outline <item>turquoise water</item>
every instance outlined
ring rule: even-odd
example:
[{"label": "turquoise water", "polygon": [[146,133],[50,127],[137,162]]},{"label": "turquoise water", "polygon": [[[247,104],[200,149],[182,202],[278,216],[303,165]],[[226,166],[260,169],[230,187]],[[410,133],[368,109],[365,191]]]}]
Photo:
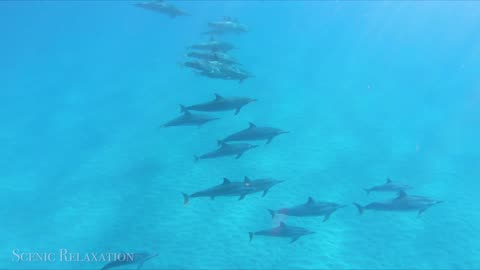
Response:
[{"label": "turquoise water", "polygon": [[[194,2],[182,1],[173,3],[193,16],[171,19],[161,14],[133,7],[131,2],[0,2],[0,137],[1,217],[0,269],[100,269],[105,262],[16,262],[11,252],[55,252],[62,248],[75,252],[158,252],[159,256],[144,263],[145,269],[403,269],[480,269],[480,208],[478,204],[480,145],[477,141],[480,134],[480,4],[473,2]],[[224,37],[238,48],[231,52],[255,77],[242,82],[207,79],[180,65],[190,44],[209,40],[199,33],[206,31],[206,23],[226,15],[236,17],[252,29],[248,34]],[[287,207],[305,202],[308,197],[350,205],[334,213],[327,223],[320,218],[282,218],[285,223],[316,231],[290,245],[288,239],[257,237],[249,244],[248,232],[277,226],[281,218],[272,218],[265,209]],[[412,194],[429,196],[446,202],[429,208],[424,214],[368,211],[360,217],[351,202],[366,203],[390,198],[392,194],[365,194],[363,188],[383,183],[387,177],[413,186]],[[159,125],[179,115],[178,103],[189,105],[213,99],[214,92],[227,96],[247,96],[260,100],[243,108],[237,117],[232,112],[214,113],[223,119],[202,126],[160,129]],[[193,156],[216,149],[216,140],[247,127],[249,122],[291,131],[237,159],[225,158],[193,162]],[[236,198],[194,199],[184,207],[181,192],[191,193],[221,183],[224,177],[239,181],[245,176],[256,178],[272,177],[286,181],[272,188],[266,198],[256,193],[239,202]]]}]

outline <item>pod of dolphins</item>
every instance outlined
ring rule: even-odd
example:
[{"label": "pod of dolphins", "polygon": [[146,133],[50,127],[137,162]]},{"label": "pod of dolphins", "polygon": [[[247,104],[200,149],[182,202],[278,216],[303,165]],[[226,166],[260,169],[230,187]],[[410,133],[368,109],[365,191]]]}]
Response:
[{"label": "pod of dolphins", "polygon": [[[231,43],[219,41],[212,37],[208,42],[194,44],[187,48],[191,50],[185,55],[192,60],[184,62],[183,66],[193,69],[199,75],[211,78],[242,81],[254,76],[240,67],[240,63],[227,53],[235,47]],[[405,192],[413,187],[387,179],[383,184],[364,189],[367,195],[373,192],[392,193],[397,195],[387,200],[377,201],[364,205],[353,202],[360,216],[366,211],[411,212],[417,212],[419,216],[431,207],[444,202],[423,196],[410,195]],[[247,97],[225,97],[215,92],[213,100],[188,106],[180,105],[180,111],[181,115],[165,123],[161,127],[195,126],[199,127],[221,118],[202,113],[213,113],[233,111],[235,116],[247,105],[258,100]],[[214,159],[229,156],[239,159],[246,152],[260,146],[248,143],[254,141],[264,141],[268,145],[277,136],[290,133],[281,129],[265,126],[258,126],[250,122],[247,128],[229,135],[217,141],[218,149],[194,157],[195,162],[206,159]],[[271,188],[285,181],[272,178],[252,179],[246,176],[242,181],[232,181],[225,177],[222,183],[190,194],[182,193],[185,205],[189,204],[192,198],[201,198],[233,197],[243,200],[248,195],[261,192],[263,198]],[[333,213],[348,206],[345,204],[316,200],[312,197],[308,197],[307,201],[294,206],[275,209],[267,209],[272,219],[279,215],[302,218],[315,217],[323,217],[323,222],[328,221]],[[301,237],[316,233],[306,228],[293,226],[280,222],[278,226],[271,228],[248,233],[251,242],[255,236],[262,236],[288,238],[292,244]],[[237,20],[229,17],[224,17],[223,20],[208,23],[209,30],[202,34],[213,36],[221,36],[229,34],[240,34],[248,32],[248,27]],[[174,6],[161,0],[138,3],[135,6],[166,15],[172,18],[191,15]],[[104,266],[103,270],[130,264],[137,264],[139,270],[145,262],[159,254],[136,253],[133,261],[113,261]]]}]

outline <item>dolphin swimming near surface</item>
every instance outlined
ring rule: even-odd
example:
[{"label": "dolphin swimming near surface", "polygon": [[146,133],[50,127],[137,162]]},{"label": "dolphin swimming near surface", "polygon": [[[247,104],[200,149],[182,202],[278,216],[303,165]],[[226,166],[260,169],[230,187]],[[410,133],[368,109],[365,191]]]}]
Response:
[{"label": "dolphin swimming near surface", "polygon": [[281,134],[290,133],[276,128],[266,127],[258,127],[254,124],[250,122],[248,128],[228,136],[224,139],[217,142],[220,144],[225,142],[236,141],[250,141],[263,140],[267,140],[266,144],[269,144],[273,139],[275,137]]},{"label": "dolphin swimming near surface", "polygon": [[196,156],[194,157],[196,162],[202,159],[208,159],[221,157],[228,156],[235,156],[235,160],[241,157],[245,152],[251,149],[258,147],[258,145],[253,145],[245,143],[237,143],[233,144],[221,143],[220,148],[212,152],[204,154],[200,156]]},{"label": "dolphin swimming near surface", "polygon": [[385,211],[407,212],[412,211],[418,211],[418,215],[420,215],[425,211],[432,206],[444,202],[426,197],[422,196],[418,196],[408,195],[404,190],[398,192],[398,196],[396,198],[380,202],[374,202],[369,204],[364,207],[357,203],[353,203],[357,208],[360,215],[366,210]]},{"label": "dolphin swimming near surface", "polygon": [[123,260],[117,260],[110,262],[104,266],[101,270],[105,270],[117,267],[134,264],[138,264],[137,270],[140,270],[144,263],[148,260],[154,257],[158,256],[158,254],[142,253],[134,253],[133,256],[133,260],[127,260],[129,259]]},{"label": "dolphin swimming near surface", "polygon": [[192,110],[195,111],[214,112],[218,111],[222,111],[235,110],[235,115],[237,115],[244,106],[257,100],[245,97],[224,97],[218,94],[215,94],[215,100],[207,102],[190,106],[186,106],[180,105],[182,113],[183,112]]},{"label": "dolphin swimming near surface", "polygon": [[291,238],[290,244],[291,243],[292,243],[299,239],[302,236],[315,233],[315,232],[307,230],[307,229],[301,227],[289,226],[282,222],[281,222],[279,226],[271,229],[263,230],[255,232],[249,232],[250,243],[255,235],[260,235],[274,237],[280,237]]},{"label": "dolphin swimming near surface", "polygon": [[386,182],[384,184],[371,187],[372,188],[363,189],[366,191],[367,195],[371,192],[373,191],[376,192],[398,192],[403,190],[404,191],[412,188],[411,186],[402,184],[394,183],[391,179],[387,178]]},{"label": "dolphin swimming near surface", "polygon": [[226,178],[225,177],[223,183],[207,189],[202,191],[196,192],[190,195],[183,193],[182,194],[184,198],[184,203],[185,205],[189,203],[190,198],[207,197],[213,199],[216,197],[226,197],[239,196],[239,200],[244,199],[246,195],[250,193],[252,188],[245,185],[244,182],[233,182]]},{"label": "dolphin swimming near surface", "polygon": [[178,16],[187,16],[191,15],[162,0],[155,0],[157,1],[152,1],[136,3],[134,5],[138,7],[158,12],[169,16],[172,18],[174,18]]},{"label": "dolphin swimming near surface", "polygon": [[278,180],[270,178],[258,179],[252,180],[245,176],[244,181],[245,185],[253,189],[250,193],[263,192],[262,198],[263,197],[268,193],[269,189],[276,185],[277,184],[284,182],[283,180]]},{"label": "dolphin swimming near surface", "polygon": [[345,207],[347,206],[335,203],[319,201],[315,201],[312,197],[309,197],[307,203],[303,204],[289,208],[284,208],[277,210],[268,210],[274,219],[276,214],[282,214],[290,216],[303,217],[320,216],[324,216],[323,222],[327,221],[332,213],[341,208]]},{"label": "dolphin swimming near surface", "polygon": [[201,126],[206,123],[212,121],[220,119],[220,118],[208,116],[209,115],[198,114],[194,114],[188,111],[184,111],[182,115],[162,125],[161,127],[183,126]]}]

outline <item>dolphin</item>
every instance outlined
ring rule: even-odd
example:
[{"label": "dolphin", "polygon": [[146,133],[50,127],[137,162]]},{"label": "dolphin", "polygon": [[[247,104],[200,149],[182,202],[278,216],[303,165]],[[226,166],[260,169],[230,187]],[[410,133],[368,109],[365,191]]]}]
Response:
[{"label": "dolphin", "polygon": [[408,185],[400,184],[393,183],[391,179],[387,178],[386,182],[384,184],[371,187],[372,188],[363,189],[366,191],[367,195],[371,192],[373,191],[378,192],[393,192],[404,191],[412,188],[412,187]]},{"label": "dolphin", "polygon": [[133,4],[138,7],[154,11],[170,16],[172,18],[174,18],[178,16],[187,16],[191,15],[177,8],[176,7],[161,0],[156,0],[158,1],[152,1],[137,3]]},{"label": "dolphin", "polygon": [[191,111],[189,110],[198,111],[211,112],[222,111],[235,110],[235,116],[239,113],[242,107],[257,100],[245,97],[224,97],[220,95],[215,93],[215,100],[195,105],[187,106],[180,105],[181,109],[181,112]]},{"label": "dolphin", "polygon": [[359,205],[358,203],[354,203],[358,210],[360,215],[366,210],[385,211],[407,212],[412,211],[418,211],[418,217],[425,211],[432,206],[444,202],[426,197],[422,196],[417,196],[407,195],[406,191],[400,190],[396,198],[380,202],[374,202],[364,206]]},{"label": "dolphin", "polygon": [[161,127],[183,126],[201,126],[206,123],[212,121],[220,119],[221,118],[211,117],[206,115],[200,114],[194,114],[188,111],[184,111],[182,115],[162,125]]},{"label": "dolphin", "polygon": [[237,143],[233,144],[221,143],[220,148],[212,152],[204,154],[200,156],[195,156],[195,161],[198,161],[202,159],[206,159],[222,157],[227,156],[235,156],[235,160],[241,157],[245,152],[251,149],[258,147],[258,145],[253,145],[245,143]]},{"label": "dolphin", "polygon": [[302,217],[313,216],[324,216],[323,222],[327,221],[332,213],[341,208],[346,207],[346,205],[344,205],[328,202],[319,201],[315,201],[312,197],[309,197],[307,203],[299,205],[289,208],[283,208],[278,210],[274,210],[268,209],[273,219],[276,214],[282,214],[290,216]]},{"label": "dolphin", "polygon": [[281,134],[290,133],[276,128],[266,127],[258,127],[254,124],[250,122],[248,128],[235,133],[228,136],[224,139],[218,141],[218,145],[225,142],[236,141],[250,141],[263,140],[267,140],[266,144],[269,144],[273,139],[275,137]]},{"label": "dolphin", "polygon": [[277,184],[284,182],[283,180],[277,180],[270,178],[258,179],[252,180],[245,176],[244,181],[245,185],[252,188],[253,190],[249,193],[263,192],[262,198],[263,197],[268,193],[269,189],[276,185]]},{"label": "dolphin", "polygon": [[153,254],[147,253],[134,253],[133,258],[133,260],[115,260],[111,262],[110,262],[103,267],[102,270],[105,270],[117,267],[134,264],[138,264],[137,270],[140,270],[144,263],[146,261],[154,257],[158,256],[158,254],[157,253]]},{"label": "dolphin", "polygon": [[259,235],[275,237],[282,237],[291,238],[290,244],[291,243],[292,243],[299,239],[302,236],[315,233],[315,232],[307,230],[307,229],[301,227],[289,226],[282,222],[280,222],[279,226],[271,229],[263,230],[255,232],[249,232],[250,242],[252,241],[254,235]]},{"label": "dolphin", "polygon": [[233,182],[226,178],[224,178],[223,183],[207,189],[202,191],[196,192],[190,195],[183,193],[182,194],[184,198],[184,203],[186,206],[189,202],[190,198],[205,197],[210,197],[212,200],[216,197],[226,197],[239,196],[239,200],[243,200],[246,195],[250,193],[252,188],[248,187],[242,182]]},{"label": "dolphin", "polygon": [[210,41],[202,43],[194,44],[189,47],[191,49],[204,50],[216,52],[226,52],[233,49],[235,47],[231,43],[219,41],[212,39]]},{"label": "dolphin", "polygon": [[246,25],[242,24],[239,23],[238,20],[230,18],[231,17],[224,17],[222,21],[218,21],[210,22],[209,21],[208,26],[212,29],[204,34],[218,34],[218,35],[230,33],[235,33],[237,34],[244,33],[248,32],[248,28]]},{"label": "dolphin", "polygon": [[237,60],[231,56],[225,53],[219,52],[190,52],[186,54],[187,57],[200,59],[206,61],[217,61],[221,63],[230,65],[239,64]]}]

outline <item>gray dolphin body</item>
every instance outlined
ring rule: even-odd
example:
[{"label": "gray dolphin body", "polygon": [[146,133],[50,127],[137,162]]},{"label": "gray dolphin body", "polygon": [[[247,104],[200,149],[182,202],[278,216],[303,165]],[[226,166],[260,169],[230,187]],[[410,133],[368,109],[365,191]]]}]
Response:
[{"label": "gray dolphin body", "polygon": [[229,19],[225,19],[227,20],[213,22],[209,22],[208,25],[209,26],[211,30],[206,32],[205,34],[209,34],[220,35],[231,33],[235,34],[239,34],[248,32],[248,28],[247,26],[236,21]]},{"label": "gray dolphin body", "polygon": [[263,230],[255,232],[249,232],[250,241],[252,241],[254,235],[258,235],[274,237],[278,237],[291,238],[290,244],[291,243],[292,243],[299,239],[302,236],[315,233],[315,232],[309,230],[301,227],[289,226],[282,222],[281,222],[279,226],[271,229]]},{"label": "gray dolphin body", "polygon": [[252,188],[251,193],[263,192],[262,197],[263,197],[268,193],[269,189],[278,184],[284,182],[283,180],[278,180],[271,178],[258,179],[252,180],[245,176],[244,181],[245,185],[251,188]]},{"label": "gray dolphin body", "polygon": [[191,198],[208,197],[212,199],[216,197],[232,197],[239,196],[239,200],[244,199],[246,195],[250,193],[252,188],[247,186],[246,186],[244,182],[233,182],[226,178],[225,177],[222,184],[213,187],[202,191],[196,192],[190,195],[186,194],[187,193],[182,193],[184,198],[184,203],[185,205],[189,203],[189,199]]},{"label": "gray dolphin body", "polygon": [[150,10],[170,16],[172,18],[174,18],[178,16],[187,16],[191,15],[181,10],[170,4],[163,2],[165,1],[158,0],[160,1],[151,1],[139,3],[134,4],[135,6],[146,9]]},{"label": "gray dolphin body", "polygon": [[402,184],[395,183],[391,180],[388,178],[384,184],[371,187],[372,188],[363,189],[366,191],[367,195],[371,192],[373,191],[376,192],[398,192],[403,190],[404,191],[412,188],[411,186]]},{"label": "gray dolphin body", "polygon": [[134,264],[138,264],[137,270],[140,270],[144,263],[146,261],[154,257],[158,256],[158,254],[142,253],[135,253],[133,257],[133,260],[117,260],[110,262],[104,266],[101,270],[105,270],[117,267]]},{"label": "gray dolphin body", "polygon": [[224,64],[230,65],[239,64],[237,60],[231,56],[225,53],[219,52],[190,52],[185,55],[188,57],[195,58],[207,61],[217,61]]},{"label": "gray dolphin body", "polygon": [[233,49],[235,47],[231,43],[214,40],[210,40],[210,41],[202,43],[195,44],[189,47],[189,48],[199,50],[206,50],[216,52],[226,52]]},{"label": "gray dolphin body", "polygon": [[425,211],[432,206],[444,201],[435,200],[427,197],[421,196],[416,196],[408,195],[403,191],[399,191],[396,198],[380,202],[374,202],[364,206],[354,203],[358,210],[360,215],[366,210],[385,211],[406,212],[417,211],[419,216]]},{"label": "gray dolphin body", "polygon": [[212,152],[204,154],[200,156],[195,156],[195,161],[198,161],[202,159],[209,159],[228,156],[235,156],[235,160],[241,157],[245,152],[251,149],[258,147],[258,145],[253,145],[245,143],[238,143],[232,144],[222,143],[219,149],[216,150]]},{"label": "gray dolphin body", "polygon": [[185,111],[182,115],[162,125],[161,127],[183,126],[201,126],[206,123],[212,121],[216,120],[221,118],[212,117],[207,115],[197,114],[193,114],[188,111]]},{"label": "gray dolphin body", "polygon": [[257,127],[254,123],[250,123],[248,128],[238,132],[230,135],[224,139],[217,142],[220,144],[225,142],[236,141],[250,141],[263,140],[267,140],[266,144],[268,144],[277,136],[281,134],[290,133],[276,128],[266,127]]},{"label": "gray dolphin body", "polygon": [[245,97],[223,97],[218,94],[215,94],[215,100],[195,105],[190,106],[186,106],[180,105],[182,112],[193,110],[194,111],[215,112],[220,111],[224,111],[235,110],[235,116],[239,113],[242,107],[257,100]]},{"label": "gray dolphin body", "polygon": [[337,204],[337,203],[319,201],[317,202],[310,196],[308,200],[305,204],[303,204],[289,208],[284,208],[277,210],[268,210],[272,216],[272,219],[277,214],[282,214],[290,216],[303,217],[320,216],[324,216],[323,222],[327,221],[332,213],[341,208],[346,207],[346,205]]}]

